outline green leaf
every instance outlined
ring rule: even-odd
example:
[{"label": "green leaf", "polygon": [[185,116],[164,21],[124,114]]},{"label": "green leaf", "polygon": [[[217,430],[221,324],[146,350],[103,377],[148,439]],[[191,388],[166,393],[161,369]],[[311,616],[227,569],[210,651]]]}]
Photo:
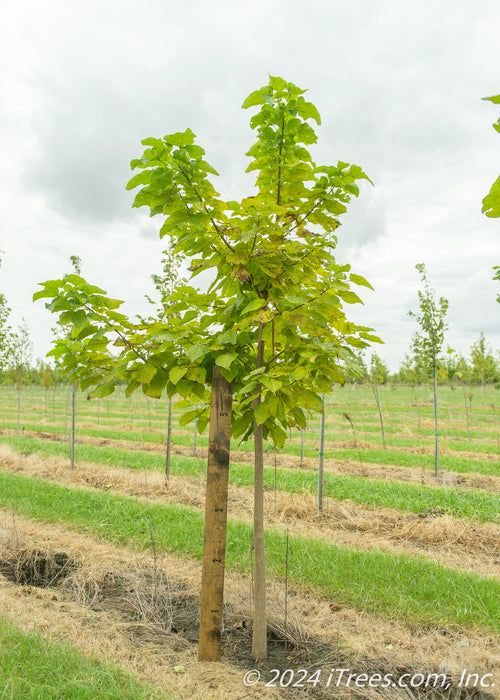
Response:
[{"label": "green leaf", "polygon": [[237,353],[229,352],[228,353],[224,353],[220,355],[216,358],[215,363],[218,366],[227,369],[229,369],[231,365],[237,357]]},{"label": "green leaf", "polygon": [[217,170],[207,162],[203,160],[199,160],[197,163],[198,166],[202,171],[213,174],[218,176],[219,174]]},{"label": "green leaf", "polygon": [[362,276],[354,273],[350,273],[349,277],[352,282],[360,286],[364,286],[369,288],[373,290],[374,289],[370,283]]},{"label": "green leaf", "polygon": [[210,353],[210,351],[208,347],[200,343],[196,343],[187,349],[187,354],[189,358],[192,362],[196,362],[206,355]]},{"label": "green leaf", "polygon": [[193,395],[193,386],[198,386],[189,380],[185,379],[181,379],[176,385],[176,390],[178,394],[180,394],[183,398],[187,398]]},{"label": "green leaf", "polygon": [[104,398],[110,395],[114,392],[115,388],[114,384],[107,384],[101,385],[97,387],[90,393],[91,397],[96,398]]},{"label": "green leaf", "polygon": [[280,380],[274,377],[263,375],[260,380],[263,386],[271,392],[275,392],[281,390],[283,386],[283,381]]},{"label": "green leaf", "polygon": [[251,93],[244,101],[242,105],[242,109],[246,109],[250,107],[264,104],[265,100],[264,96],[260,90],[256,90]]},{"label": "green leaf", "polygon": [[176,132],[172,134],[169,134],[164,137],[166,143],[180,147],[190,145],[194,143],[195,135],[190,128],[183,132]]},{"label": "green leaf", "polygon": [[135,175],[130,179],[126,185],[126,189],[129,190],[133,189],[139,185],[148,185],[151,179],[152,174],[151,170],[144,170],[139,173]]},{"label": "green leaf", "polygon": [[288,295],[287,297],[287,301],[294,305],[306,305],[309,301],[304,297],[296,295]]},{"label": "green leaf", "polygon": [[[130,397],[135,390],[140,386],[141,386],[139,382],[132,381],[126,386],[125,391],[125,395],[126,397]],[[143,385],[143,389],[146,386],[148,385]]]},{"label": "green leaf", "polygon": [[276,91],[281,92],[285,90],[288,86],[285,80],[278,76],[273,76],[269,75],[269,84],[272,89]]},{"label": "green leaf", "polygon": [[202,367],[192,367],[188,369],[186,374],[186,378],[199,384],[204,384],[206,380],[206,370]]},{"label": "green leaf", "polygon": [[274,424],[269,430],[269,434],[273,442],[276,447],[281,448],[285,446],[287,435],[286,431],[283,428],[276,424]]},{"label": "green leaf", "polygon": [[339,289],[338,294],[345,302],[350,304],[359,303],[363,304],[363,302],[355,293],[351,291],[346,291],[340,290]]},{"label": "green leaf", "polygon": [[489,101],[495,104],[500,104],[500,95],[496,95],[494,96],[481,98],[482,100]]},{"label": "green leaf", "polygon": [[198,434],[202,434],[206,428],[209,422],[209,416],[207,412],[206,412],[198,418],[197,426]]},{"label": "green leaf", "polygon": [[144,384],[149,384],[156,373],[157,369],[154,365],[148,363],[141,367],[134,377],[135,380],[140,382]]},{"label": "green leaf", "polygon": [[186,412],[182,415],[179,421],[179,425],[182,426],[186,425],[199,417],[200,413],[204,411],[204,408],[197,408]]},{"label": "green leaf", "polygon": [[241,315],[244,315],[251,312],[261,309],[266,304],[266,300],[261,298],[255,298],[248,303],[242,310]]},{"label": "green leaf", "polygon": [[488,195],[483,199],[483,203],[482,212],[486,214],[487,217],[496,218],[500,217],[500,175],[492,186]]},{"label": "green leaf", "polygon": [[185,375],[188,369],[187,367],[181,367],[177,366],[172,368],[169,372],[169,379],[172,383],[176,385]]},{"label": "green leaf", "polygon": [[189,145],[185,146],[185,149],[191,157],[192,158],[197,158],[201,156],[205,155],[205,150],[200,146],[196,144],[192,144],[194,145]]},{"label": "green leaf", "polygon": [[167,385],[168,379],[168,375],[164,369],[157,369],[155,375],[148,384],[142,384],[142,391],[148,396],[150,396],[155,399],[159,399]]},{"label": "green leaf", "polygon": [[33,298],[33,302],[41,298],[52,298],[56,297],[59,293],[60,287],[62,283],[62,280],[55,280],[51,281],[48,281],[39,285],[44,287],[39,291],[34,293]]},{"label": "green leaf", "polygon": [[316,393],[309,389],[301,387],[297,392],[296,395],[299,403],[307,408],[310,408],[318,412],[323,412],[323,406],[322,399]]},{"label": "green leaf", "polygon": [[298,365],[300,366],[295,367],[292,372],[292,377],[297,380],[306,379],[309,375],[309,371],[307,367]]},{"label": "green leaf", "polygon": [[319,126],[321,123],[321,118],[319,113],[317,109],[314,104],[310,102],[306,102],[303,98],[299,98],[297,102],[299,114],[304,118],[310,118],[316,121]]},{"label": "green leaf", "polygon": [[255,420],[259,426],[264,423],[270,415],[269,408],[269,404],[265,402],[259,403],[254,412]]}]

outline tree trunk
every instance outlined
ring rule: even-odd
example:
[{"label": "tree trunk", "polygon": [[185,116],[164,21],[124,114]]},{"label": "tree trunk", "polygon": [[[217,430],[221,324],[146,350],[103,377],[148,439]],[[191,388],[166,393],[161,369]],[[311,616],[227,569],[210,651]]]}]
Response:
[{"label": "tree trunk", "polygon": [[[265,575],[264,519],[263,440],[262,425],[258,425],[254,420],[254,468],[255,472],[254,493],[254,542],[255,564],[254,580],[253,625],[252,654],[255,661],[259,661],[267,658],[267,639]],[[264,341],[259,338],[256,368],[258,369],[263,366],[264,352]],[[253,402],[254,412],[261,401],[261,387],[258,383],[257,388],[258,395]]]},{"label": "tree trunk", "polygon": [[210,417],[204,540],[200,610],[199,650],[198,657],[200,661],[216,661],[220,659],[221,649],[226,533],[231,423],[232,385],[223,378],[218,367],[214,365],[212,377],[212,388]]}]

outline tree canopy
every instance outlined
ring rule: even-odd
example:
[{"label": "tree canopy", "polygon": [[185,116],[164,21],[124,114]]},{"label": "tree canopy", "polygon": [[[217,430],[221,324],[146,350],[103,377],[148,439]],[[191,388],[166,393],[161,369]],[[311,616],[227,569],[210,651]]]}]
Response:
[{"label": "tree canopy", "polygon": [[[128,182],[127,189],[139,188],[132,206],[149,208],[150,215],[164,217],[159,236],[170,236],[173,254],[185,256],[190,263],[190,280],[178,284],[168,299],[169,318],[146,324],[133,322],[118,310],[122,303],[76,274],[45,282],[33,298],[51,298],[47,307],[72,327],[71,338],[59,340],[51,353],[78,375],[83,389],[93,387],[94,396],[111,394],[117,382],[126,382],[128,394],[138,388],[151,397],[180,394],[187,409],[183,422],[197,418],[200,431],[208,424],[208,385],[214,364],[234,387],[233,437],[247,438],[253,431],[254,409],[252,403],[259,385],[263,391],[255,418],[275,445],[284,445],[289,426],[306,426],[305,409],[323,410],[320,394],[343,380],[354,350],[379,341],[370,328],[349,322],[344,306],[362,302],[351,286],[372,287],[366,280],[335,260],[333,253],[339,220],[351,198],[360,194],[357,181],[369,179],[359,166],[339,162],[335,165],[316,165],[307,149],[318,140],[311,122],[321,123],[319,113],[300,88],[278,77],[271,77],[268,84],[250,94],[242,108],[259,108],[249,122],[258,137],[247,153],[251,161],[246,171],[257,173],[254,193],[237,201],[224,201],[210,180],[217,173],[190,129],[143,140],[143,155],[131,162],[132,169],[140,171]],[[195,289],[194,278],[204,270],[210,270],[213,280],[208,290]],[[256,366],[259,340],[265,348],[261,367]]]}]

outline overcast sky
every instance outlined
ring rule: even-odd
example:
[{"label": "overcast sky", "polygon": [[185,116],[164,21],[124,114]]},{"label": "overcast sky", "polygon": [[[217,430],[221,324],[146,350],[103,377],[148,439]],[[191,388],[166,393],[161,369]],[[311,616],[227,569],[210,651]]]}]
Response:
[{"label": "overcast sky", "polygon": [[131,159],[142,155],[141,139],[191,127],[220,175],[216,184],[223,198],[238,198],[252,191],[254,174],[245,175],[246,153],[254,138],[241,103],[250,92],[267,83],[268,74],[281,76],[309,91],[308,96],[323,117],[313,155],[317,162],[335,165],[338,159],[361,165],[376,185],[362,184],[361,195],[343,218],[336,258],[369,279],[376,291],[361,289],[365,305],[351,307],[353,320],[374,327],[386,344],[376,350],[395,370],[403,358],[416,327],[406,312],[418,309],[417,289],[421,286],[415,264],[425,262],[432,287],[450,302],[446,343],[465,354],[482,331],[496,349],[500,348],[500,306],[494,301],[500,285],[492,280],[492,266],[500,263],[500,221],[481,215],[481,201],[500,172],[500,136],[491,127],[500,110],[480,98],[500,93],[500,3],[496,0],[352,0],[308,0],[201,1],[129,0],[3,0],[0,19],[2,25],[0,95],[0,249],[4,251],[0,287],[12,308],[14,324],[26,317],[38,357],[49,351],[53,318],[40,302],[30,302],[38,283],[70,272],[69,255],[81,256],[85,278],[125,301],[131,314],[145,310],[144,294],[152,292],[151,273],[159,272],[162,243],[158,236],[160,217],[149,218],[146,210],[131,210],[133,194],[125,191]]}]

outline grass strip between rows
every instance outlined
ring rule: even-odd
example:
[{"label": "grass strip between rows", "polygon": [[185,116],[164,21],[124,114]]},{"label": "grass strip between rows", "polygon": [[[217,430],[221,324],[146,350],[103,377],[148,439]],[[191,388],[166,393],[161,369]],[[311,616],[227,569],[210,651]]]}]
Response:
[{"label": "grass strip between rows", "polygon": [[[434,453],[421,453],[409,450],[396,450],[359,447],[347,449],[336,448],[325,450],[324,457],[335,459],[347,459],[357,462],[366,462],[383,465],[395,465],[409,467],[420,467],[426,469],[434,469],[435,463]],[[456,454],[440,454],[441,468],[460,473],[476,473],[497,476],[500,472],[500,460],[485,456],[485,460],[461,456],[461,451],[457,450]],[[143,441],[161,444],[163,436],[160,432],[107,430],[104,428],[79,428],[76,435],[139,442]],[[23,424],[30,429],[41,428],[40,432],[61,435],[65,432],[61,426],[30,424]],[[300,456],[301,447],[298,436],[294,443],[289,442],[278,452],[285,455]],[[188,434],[176,434],[175,443],[184,446],[192,446],[194,437]],[[241,443],[231,440],[231,449],[250,453],[253,449],[253,443]],[[313,458],[318,456],[318,446],[305,444],[304,455]],[[197,446],[207,448],[209,438],[205,435],[197,435]],[[0,422],[0,428],[12,430],[16,429],[16,422]],[[270,443],[265,451],[273,452]],[[484,455],[490,455],[489,451]]]},{"label": "grass strip between rows", "polygon": [[7,617],[0,617],[0,646],[2,650],[0,657],[0,699],[45,700],[93,700],[97,697],[108,700],[151,700],[163,698],[166,700],[174,696],[154,693],[151,689],[140,685],[129,675],[121,671],[114,663],[101,663],[94,658],[89,658],[67,644],[62,644],[52,640],[36,631],[29,633],[19,630]]},{"label": "grass strip between rows", "polygon": [[[134,420],[135,429],[122,429],[119,422],[103,419],[97,427],[77,426],[77,435],[139,442],[143,440],[160,444],[166,435],[166,426],[156,425],[150,427],[147,419]],[[451,441],[447,431],[442,431],[441,447],[456,452],[457,459],[462,452],[498,456],[498,445],[481,442],[461,442]],[[434,431],[421,431],[421,436],[412,438],[393,436],[388,440],[388,434],[401,432],[398,427],[384,426],[386,441],[390,448],[407,448],[426,447],[433,448]],[[40,424],[40,416],[34,415],[29,419],[23,420],[21,426],[26,429],[60,435],[66,432],[62,424],[44,423]],[[356,439],[363,441],[368,439],[374,449],[378,449],[377,445],[382,445],[382,437],[380,433],[380,426],[365,426],[356,429]],[[352,432],[338,431],[338,425],[334,430],[328,421],[324,440],[332,442],[338,441],[342,444],[353,439]],[[304,433],[305,440],[314,442],[314,445],[305,444],[305,453],[309,456],[317,456],[319,438],[318,430],[307,429]],[[177,443],[181,439],[183,445],[192,445],[194,429],[192,425],[181,427],[174,420],[174,434],[178,430],[191,432],[191,434],[175,435]],[[299,453],[296,448],[301,436],[295,429],[292,434],[295,442],[288,442],[284,451],[291,449],[293,454]],[[17,429],[17,423],[11,420],[0,420],[0,429],[13,430]],[[237,441],[233,441],[232,449],[252,450],[252,443],[240,445]],[[208,439],[206,435],[197,436],[197,443],[201,446],[207,447]],[[0,409],[0,418],[4,415]]]},{"label": "grass strip between rows", "polygon": [[[324,495],[337,500],[350,500],[357,503],[420,513],[430,509],[438,509],[455,517],[474,519],[484,522],[499,522],[500,506],[500,496],[479,490],[436,487],[369,479],[363,477],[326,473],[324,484]],[[112,466],[159,471],[164,469],[164,456],[130,450],[89,445],[76,445],[77,459]],[[265,468],[264,473],[265,486],[292,493],[317,493],[317,474],[309,470],[291,469],[279,469]],[[68,456],[67,443],[47,442],[33,438],[0,438],[0,444],[8,444],[14,450],[24,453],[35,453],[45,456]],[[206,477],[206,460],[189,457],[172,456],[171,475]],[[253,486],[254,480],[253,465],[247,464],[231,463],[229,474],[230,483],[237,486]]]},{"label": "grass strip between rows", "polygon": [[[288,578],[319,594],[327,595],[340,604],[418,625],[436,624],[455,627],[465,625],[500,631],[500,582],[474,574],[456,571],[431,562],[424,557],[388,554],[380,551],[357,551],[310,538],[289,537]],[[149,517],[153,524],[156,549],[201,560],[204,536],[204,515],[199,509],[178,505],[147,504],[135,498],[110,493],[64,487],[51,481],[0,471],[0,505],[23,516],[47,522],[60,522],[113,542],[130,546],[146,548],[150,546]],[[252,527],[236,520],[228,520],[226,560],[227,567],[241,571],[249,571],[252,540]],[[269,529],[265,535],[268,576],[284,579],[287,543],[284,532]]]}]

